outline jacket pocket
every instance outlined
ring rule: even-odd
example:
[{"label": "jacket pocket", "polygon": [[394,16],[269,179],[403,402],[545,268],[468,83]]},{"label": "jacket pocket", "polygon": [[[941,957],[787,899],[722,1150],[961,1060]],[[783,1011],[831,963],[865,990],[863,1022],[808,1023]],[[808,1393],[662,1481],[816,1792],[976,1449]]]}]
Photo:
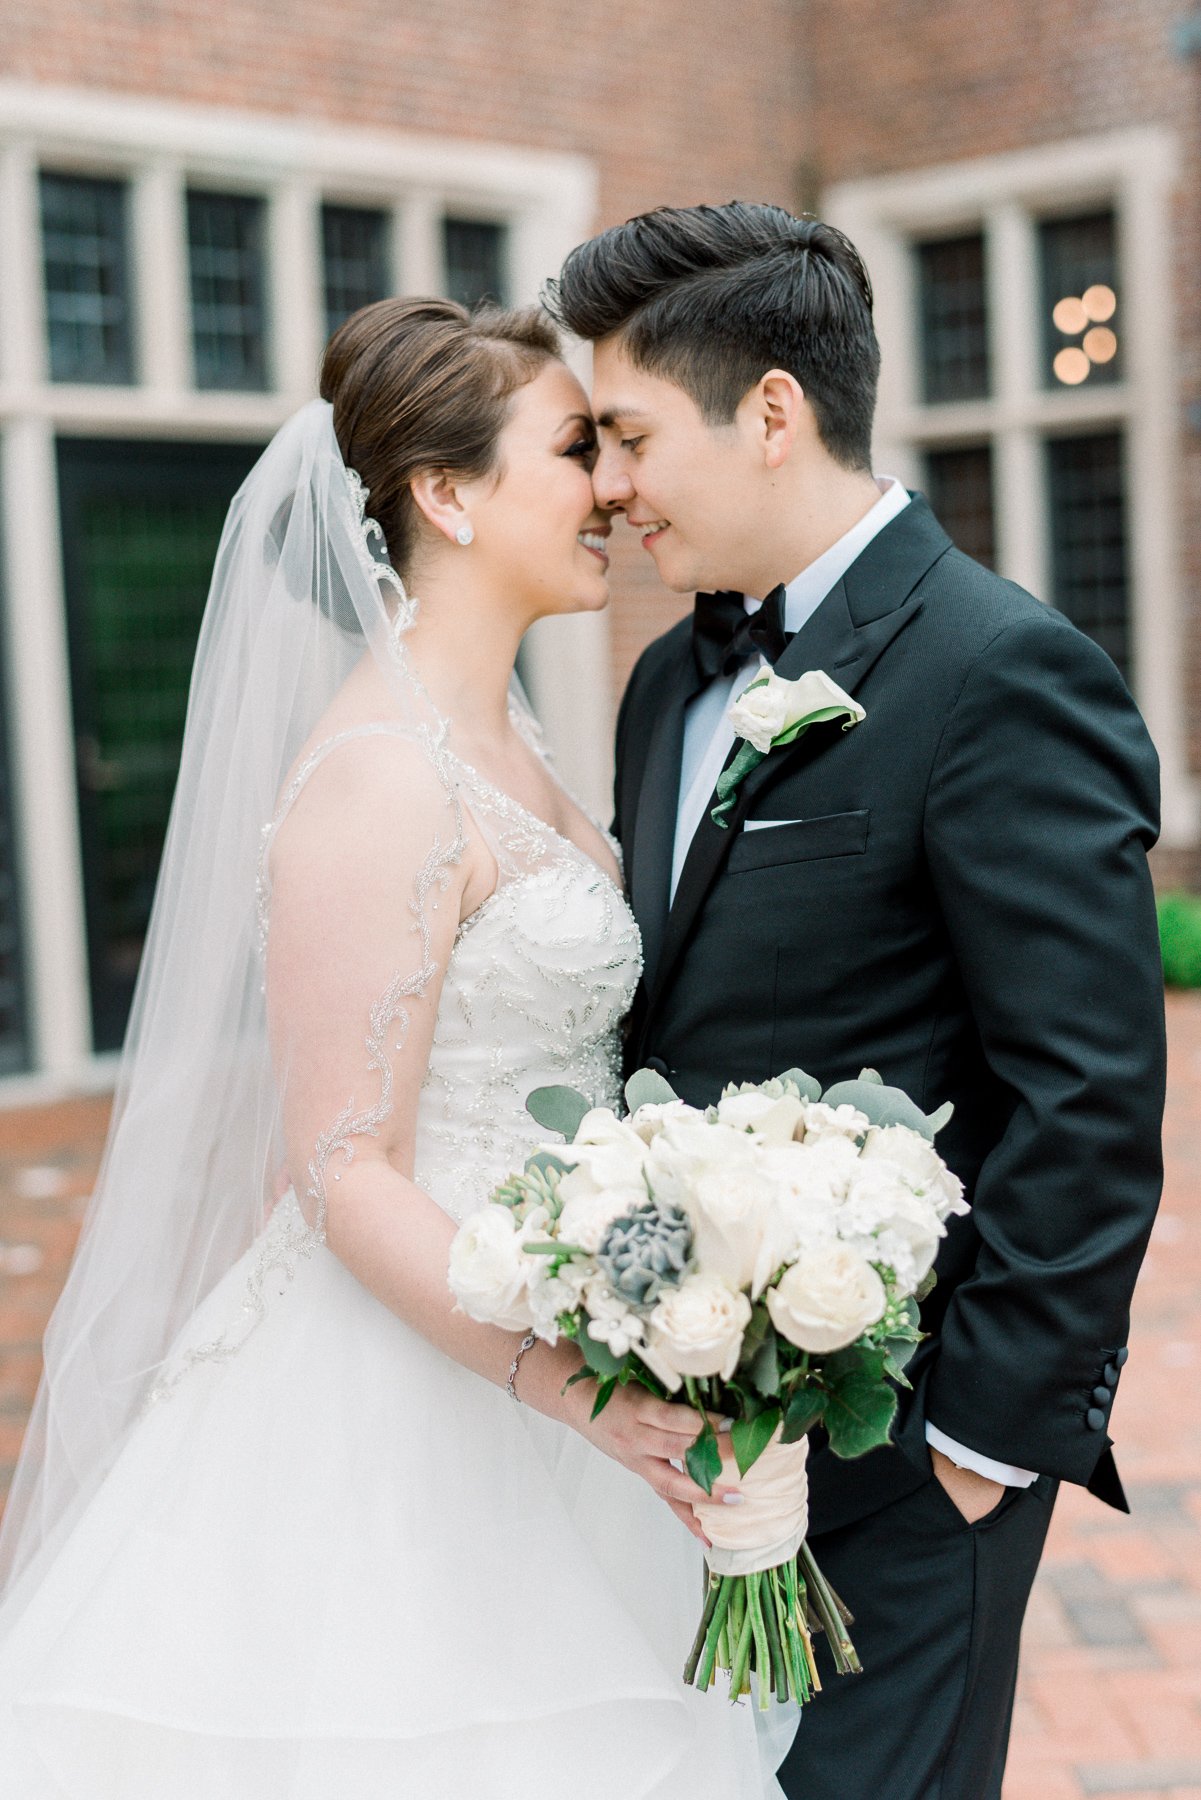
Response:
[{"label": "jacket pocket", "polygon": [[788,822],[771,829],[741,830],[732,845],[726,871],[731,874],[822,858],[863,854],[867,848],[870,808]]}]

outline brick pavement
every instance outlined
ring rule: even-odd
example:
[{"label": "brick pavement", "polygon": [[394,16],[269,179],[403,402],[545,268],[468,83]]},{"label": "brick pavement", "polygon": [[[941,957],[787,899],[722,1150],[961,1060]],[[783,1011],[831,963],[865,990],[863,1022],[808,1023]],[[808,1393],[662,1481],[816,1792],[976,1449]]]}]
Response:
[{"label": "brick pavement", "polygon": [[[1135,1301],[1130,1358],[1115,1406],[1115,1436],[1134,1513],[1127,1521],[1074,1488],[1064,1491],[1028,1616],[1005,1800],[1201,1800],[1201,1346],[1201,995],[1172,995],[1169,1004],[1171,1053],[1165,1200]],[[108,1110],[103,1098],[87,1098],[42,1108],[0,1113],[0,1495],[5,1488],[37,1377],[39,1336],[70,1254],[99,1156]]]}]

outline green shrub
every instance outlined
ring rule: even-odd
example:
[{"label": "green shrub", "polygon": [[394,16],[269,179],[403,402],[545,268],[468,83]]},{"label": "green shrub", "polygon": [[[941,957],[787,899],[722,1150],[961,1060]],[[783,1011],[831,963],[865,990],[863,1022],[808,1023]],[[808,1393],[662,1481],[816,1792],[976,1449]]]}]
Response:
[{"label": "green shrub", "polygon": [[1160,897],[1158,903],[1159,930],[1165,980],[1168,985],[1186,988],[1201,988],[1201,899],[1183,892],[1172,892]]}]

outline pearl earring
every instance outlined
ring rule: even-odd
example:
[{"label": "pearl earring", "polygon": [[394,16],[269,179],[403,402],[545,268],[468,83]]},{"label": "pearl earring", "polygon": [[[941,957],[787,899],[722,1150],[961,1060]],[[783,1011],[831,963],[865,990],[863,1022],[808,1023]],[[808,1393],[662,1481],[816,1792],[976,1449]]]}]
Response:
[{"label": "pearl earring", "polygon": [[471,544],[474,539],[474,531],[472,526],[469,522],[465,522],[457,528],[455,536],[458,544],[465,547]]}]

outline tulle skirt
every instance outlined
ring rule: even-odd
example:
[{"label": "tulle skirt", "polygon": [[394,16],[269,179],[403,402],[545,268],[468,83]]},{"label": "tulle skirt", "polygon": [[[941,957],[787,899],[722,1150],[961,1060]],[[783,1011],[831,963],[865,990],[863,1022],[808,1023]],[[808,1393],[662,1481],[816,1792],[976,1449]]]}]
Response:
[{"label": "tulle skirt", "polygon": [[[12,1594],[0,1615],[0,1791],[19,1800],[540,1800],[757,1800],[782,1794],[774,1776],[795,1719],[683,1687],[680,1676],[703,1596],[699,1547],[644,1484],[577,1437],[454,1364],[380,1305],[325,1249],[317,1249],[231,1362],[197,1366],[136,1425],[112,1470],[50,1562]],[[241,1307],[249,1257],[207,1298],[184,1337],[202,1343]]]}]

